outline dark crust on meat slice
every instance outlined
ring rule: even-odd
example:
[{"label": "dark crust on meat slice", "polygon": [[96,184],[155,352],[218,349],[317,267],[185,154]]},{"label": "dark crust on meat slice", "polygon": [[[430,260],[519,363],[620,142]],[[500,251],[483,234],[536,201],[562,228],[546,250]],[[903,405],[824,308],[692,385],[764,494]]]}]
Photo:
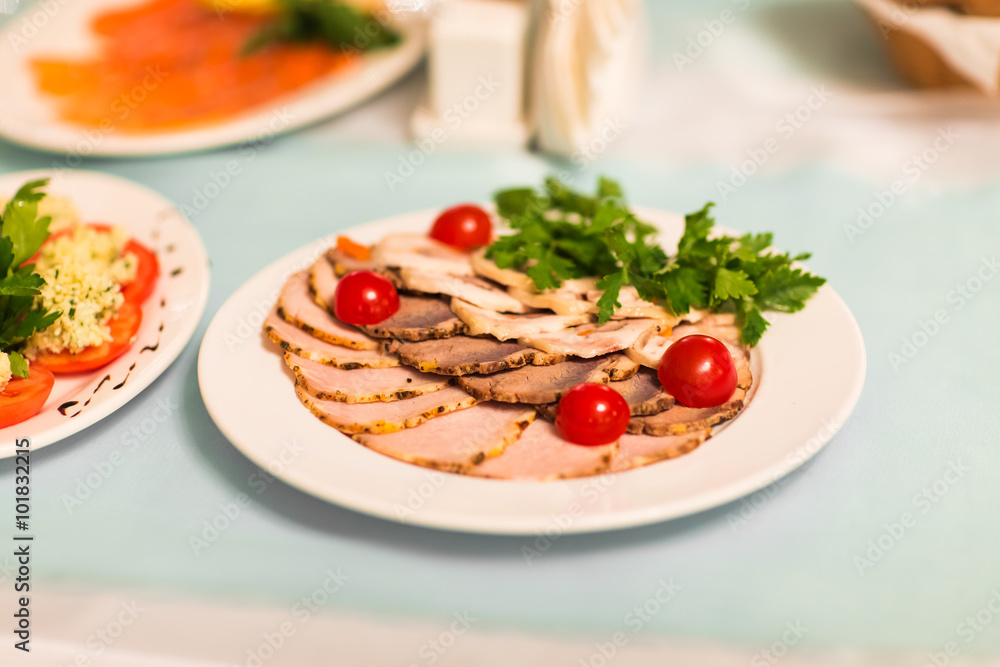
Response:
[{"label": "dark crust on meat slice", "polygon": [[394,315],[376,325],[365,325],[357,327],[371,336],[379,338],[391,338],[408,341],[421,341],[451,337],[467,332],[467,325],[455,316],[446,302],[436,297],[400,295],[400,308]]},{"label": "dark crust on meat slice", "polygon": [[458,382],[467,392],[482,400],[493,400],[510,403],[543,404],[558,401],[564,393],[574,386],[584,382],[606,383],[610,381],[626,379],[637,372],[638,366],[621,353],[590,359],[570,359],[558,364],[541,367],[532,366],[503,371],[489,375],[467,375],[459,377]]},{"label": "dark crust on meat slice", "polygon": [[291,353],[311,360],[321,364],[326,365],[344,370],[355,370],[365,368],[390,368],[399,365],[387,361],[383,363],[375,365],[358,362],[339,362],[333,363],[335,360],[326,357],[318,356],[308,350],[289,343],[280,337],[280,335],[270,326],[264,326],[264,332],[268,339],[280,347],[283,353]]},{"label": "dark crust on meat slice", "polygon": [[[360,400],[357,395],[339,391],[335,393],[317,390],[311,385],[300,367],[290,357],[290,353],[285,353],[284,358],[286,364],[295,376],[295,386],[301,387],[311,395],[319,399],[335,401],[351,404],[379,402],[389,402],[411,398],[438,390],[425,387],[381,393],[377,392],[370,392]],[[445,386],[451,383],[451,379],[443,380]]]},{"label": "dark crust on meat slice", "polygon": [[449,338],[430,341],[408,342],[393,341],[384,344],[383,349],[388,352],[397,354],[403,364],[425,372],[451,376],[459,376],[473,374],[492,374],[529,365],[541,366],[552,365],[564,361],[567,357],[547,353],[514,341],[500,341],[492,337],[453,336]]},{"label": "dark crust on meat slice", "polygon": [[[661,386],[655,372],[641,367],[636,374],[625,380],[608,384],[619,392],[629,405],[631,417],[656,415],[669,409],[675,404],[675,399],[664,391]],[[555,421],[557,402],[535,406],[540,417],[551,422]]]},{"label": "dark crust on meat slice", "polygon": [[330,247],[324,256],[331,264],[337,277],[341,277],[354,271],[363,270],[374,271],[386,277],[398,289],[403,288],[403,283],[397,272],[393,270],[377,266],[369,260],[360,260],[350,256],[335,247]]},{"label": "dark crust on meat slice", "polygon": [[676,404],[668,410],[657,415],[638,417],[631,418],[628,427],[628,433],[651,435],[655,436],[678,435],[710,428],[733,418],[742,410],[744,403],[742,399],[737,399],[712,408],[695,409],[680,404]]},{"label": "dark crust on meat slice", "polygon": [[295,386],[295,392],[301,403],[321,421],[343,433],[349,435],[364,433],[376,434],[393,432],[414,427],[441,414],[473,406],[477,401],[465,401],[448,405],[443,405],[411,417],[401,422],[388,423],[384,422],[369,424],[339,424],[322,411],[315,403],[318,398],[309,394],[302,386]]}]

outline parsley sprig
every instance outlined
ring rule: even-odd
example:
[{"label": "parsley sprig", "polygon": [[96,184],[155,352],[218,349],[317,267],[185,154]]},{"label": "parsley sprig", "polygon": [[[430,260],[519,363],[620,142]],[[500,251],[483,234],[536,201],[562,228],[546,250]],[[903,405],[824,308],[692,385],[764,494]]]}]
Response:
[{"label": "parsley sprig", "polygon": [[278,0],[279,10],[274,18],[242,47],[244,55],[250,55],[270,44],[277,42],[304,43],[322,43],[336,50],[347,51],[364,51],[393,46],[400,41],[399,33],[376,19],[373,15],[347,3],[337,0]]},{"label": "parsley sprig", "polygon": [[605,291],[597,303],[600,323],[607,322],[621,304],[618,300],[622,286],[632,285],[643,299],[660,303],[679,316],[688,313],[692,308],[735,313],[744,343],[755,346],[769,324],[762,312],[797,312],[826,280],[793,265],[810,257],[809,252],[793,256],[771,250],[772,233],[748,234],[738,237],[712,234],[715,221],[711,214],[712,203],[685,217],[685,230],[673,255],[654,242],[656,228],[638,219],[625,203],[620,184],[601,177],[593,197],[573,191],[556,178],[549,177],[541,191],[531,188],[507,189],[494,195],[498,213],[514,231],[501,237],[487,249],[487,254],[499,267],[524,270],[539,290],[559,287],[565,279],[599,277],[597,287]]},{"label": "parsley sprig", "polygon": [[48,183],[48,179],[41,179],[24,184],[5,206],[0,222],[0,350],[9,354],[13,376],[28,378],[28,365],[18,350],[30,335],[52,325],[59,317],[59,312],[48,312],[36,305],[35,300],[46,281],[34,271],[34,264],[24,264],[36,254],[49,235],[49,216],[38,218],[38,203],[46,194],[40,190]]}]

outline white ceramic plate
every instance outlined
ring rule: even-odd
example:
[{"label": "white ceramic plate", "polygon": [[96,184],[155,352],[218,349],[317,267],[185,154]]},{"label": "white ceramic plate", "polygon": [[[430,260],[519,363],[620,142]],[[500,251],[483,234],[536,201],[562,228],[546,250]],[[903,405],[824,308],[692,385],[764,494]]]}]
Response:
[{"label": "white ceramic plate", "polygon": [[137,240],[156,251],[160,265],[160,275],[155,291],[143,305],[143,320],[135,343],[124,355],[103,368],[87,373],[58,376],[51,395],[39,413],[25,422],[0,430],[0,458],[14,455],[14,439],[30,437],[33,450],[51,444],[76,433],[109,415],[137,395],[160,375],[178,356],[195,331],[205,308],[209,287],[209,268],[205,249],[195,228],[166,200],[157,194],[132,182],[100,173],[83,171],[30,171],[0,175],[0,193],[8,197],[26,181],[44,177],[52,178],[46,192],[71,197],[84,222],[102,222],[123,226]]},{"label": "white ceramic plate", "polygon": [[113,130],[117,114],[109,109],[107,131],[70,124],[59,119],[54,102],[37,91],[29,65],[33,57],[87,57],[95,52],[97,44],[88,24],[94,15],[112,8],[136,4],[138,0],[88,0],[79,2],[60,2],[50,16],[39,2],[9,21],[0,34],[0,78],[5,88],[0,100],[0,135],[14,142],[42,150],[66,154],[70,167],[82,156],[135,156],[182,153],[261,140],[314,123],[343,111],[371,97],[401,78],[418,63],[424,52],[425,40],[423,25],[417,20],[400,21],[397,27],[404,37],[397,47],[364,56],[360,66],[348,72],[335,73],[265,107],[249,111],[221,124],[184,130],[143,134],[124,134]]},{"label": "white ceramic plate", "polygon": [[[318,420],[296,400],[292,379],[274,345],[261,334],[260,327],[287,275],[307,267],[335,239],[334,235],[285,256],[256,275],[227,300],[208,328],[199,355],[199,383],[209,412],[226,437],[250,459],[292,485],[321,498],[369,514],[433,527],[473,532],[519,534],[588,532],[645,524],[689,514],[725,503],[768,485],[803,463],[824,445],[847,418],[861,393],[866,367],[864,343],[854,317],[831,287],[825,285],[802,312],[794,315],[767,314],[773,324],[753,353],[756,394],[741,415],[698,449],[685,456],[616,475],[541,483],[483,479],[440,473],[394,460],[366,448]],[[437,211],[426,211],[368,224],[343,232],[362,242],[374,242],[387,233],[428,229]],[[682,216],[640,208],[643,218],[659,226],[664,247],[674,247],[684,227]]]}]

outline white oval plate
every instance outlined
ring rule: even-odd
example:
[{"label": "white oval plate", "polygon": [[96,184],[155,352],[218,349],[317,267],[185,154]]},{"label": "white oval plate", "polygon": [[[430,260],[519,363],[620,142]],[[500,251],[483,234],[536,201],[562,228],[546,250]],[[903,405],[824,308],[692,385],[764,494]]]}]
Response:
[{"label": "white oval plate", "polygon": [[27,421],[0,430],[0,459],[15,454],[15,439],[30,438],[32,450],[51,444],[76,433],[109,415],[145,389],[175,360],[192,336],[203,314],[209,290],[209,270],[206,251],[196,230],[167,200],[142,186],[123,179],[95,172],[79,171],[30,171],[4,174],[0,178],[0,193],[8,197],[26,181],[46,177],[52,178],[45,191],[71,198],[83,221],[111,223],[126,228],[134,238],[157,252],[161,272],[155,291],[143,305],[143,319],[136,341],[127,352],[109,365],[88,373],[58,376],[51,395],[39,413]]},{"label": "white oval plate", "polygon": [[[383,456],[359,444],[318,420],[296,399],[292,378],[275,346],[261,334],[260,326],[287,276],[308,266],[336,237],[336,233],[277,260],[236,291],[216,314],[201,345],[198,368],[201,391],[210,415],[228,439],[249,458],[288,483],[318,497],[371,515],[433,527],[473,532],[511,534],[590,532],[657,522],[717,506],[768,485],[802,464],[824,445],[848,417],[861,392],[866,369],[865,350],[859,327],[844,303],[830,286],[824,286],[803,311],[795,315],[767,314],[773,324],[754,351],[756,395],[739,417],[691,454],[616,475],[543,483],[480,479],[436,472]],[[342,232],[362,242],[374,242],[387,233],[427,229],[438,211],[425,211],[379,221]],[[640,208],[643,218],[660,227],[663,246],[674,247],[683,229],[682,216]]]},{"label": "white oval plate", "polygon": [[250,110],[224,123],[191,129],[143,134],[123,134],[113,130],[118,114],[109,109],[106,129],[82,127],[60,120],[55,103],[37,90],[28,63],[36,56],[81,58],[94,53],[98,45],[88,26],[95,14],[117,7],[136,4],[137,0],[88,0],[84,2],[60,2],[50,17],[41,3],[37,3],[9,21],[0,34],[0,81],[4,81],[4,93],[0,98],[0,135],[14,142],[41,150],[66,154],[68,160],[89,156],[138,156],[175,154],[262,140],[311,124],[341,112],[373,96],[405,75],[420,61],[425,48],[424,25],[417,19],[402,20],[396,26],[404,37],[397,47],[363,56],[360,66],[349,72],[335,73],[267,106]]}]

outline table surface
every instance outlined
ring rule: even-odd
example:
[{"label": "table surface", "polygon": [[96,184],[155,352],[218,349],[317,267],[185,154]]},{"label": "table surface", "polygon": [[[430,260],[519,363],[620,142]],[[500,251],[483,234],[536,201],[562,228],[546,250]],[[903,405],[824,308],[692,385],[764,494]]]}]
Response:
[{"label": "table surface", "polygon": [[[892,73],[879,34],[857,7],[845,2],[675,1],[652,4],[649,81],[625,130],[592,165],[586,167],[521,152],[438,150],[393,190],[385,178],[409,152],[405,123],[425,84],[420,71],[361,109],[265,145],[252,155],[237,148],[163,159],[85,160],[82,166],[134,179],[191,210],[212,259],[212,287],[205,318],[185,352],[160,379],[111,418],[34,455],[36,576],[50,584],[167,591],[201,598],[287,604],[313,589],[324,571],[340,567],[351,579],[332,603],[338,611],[433,620],[467,609],[486,626],[532,633],[610,633],[666,579],[681,585],[674,601],[644,629],[651,635],[733,643],[771,643],[794,621],[808,626],[803,646],[926,651],[957,639],[968,654],[1000,653],[1000,622],[966,638],[959,624],[987,605],[1000,585],[1000,454],[1000,365],[996,212],[1000,203],[1000,126],[993,103],[965,94],[939,95],[912,91]],[[257,471],[216,429],[200,398],[196,370],[198,344],[212,315],[241,284],[277,257],[322,235],[379,217],[466,200],[485,200],[499,186],[533,183],[561,168],[584,186],[603,173],[621,180],[635,204],[687,212],[714,198],[720,223],[741,230],[774,230],[779,247],[815,252],[810,267],[827,278],[857,316],[870,355],[866,386],[854,414],[829,445],[770,495],[733,503],[695,516],[636,529],[583,536],[558,536],[530,563],[522,553],[536,538],[472,536],[398,525],[329,505],[278,482],[260,486]],[[252,501],[209,547],[196,554],[189,539],[241,493]],[[66,159],[2,144],[0,171],[53,167]],[[734,192],[719,189],[771,137],[779,149]],[[67,503],[87,477],[118,451],[122,459],[83,503]],[[204,187],[234,159],[242,172],[202,209]],[[733,18],[691,61],[677,56],[726,15]],[[12,489],[13,465],[0,461],[0,488]],[[796,127],[781,120],[796,112],[809,117]],[[874,212],[871,224],[857,225],[862,209]],[[945,325],[928,325],[943,310]]]}]

